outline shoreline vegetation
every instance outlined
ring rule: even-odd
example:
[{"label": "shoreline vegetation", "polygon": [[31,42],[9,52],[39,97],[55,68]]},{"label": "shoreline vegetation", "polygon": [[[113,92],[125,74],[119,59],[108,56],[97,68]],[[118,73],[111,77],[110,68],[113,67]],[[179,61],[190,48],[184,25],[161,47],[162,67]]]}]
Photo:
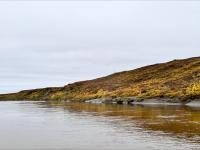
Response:
[{"label": "shoreline vegetation", "polygon": [[120,72],[104,77],[86,81],[76,82],[72,84],[69,84],[63,87],[54,87],[21,91],[17,93],[5,94],[0,94],[0,100],[28,100],[32,101],[37,100],[45,101],[49,100],[54,101],[86,102],[93,103],[110,103],[125,104],[148,103],[170,103],[189,104],[192,102],[195,106],[196,104],[200,105],[200,57],[194,57],[186,59],[175,60],[165,63],[156,64],[140,68],[133,70]]}]

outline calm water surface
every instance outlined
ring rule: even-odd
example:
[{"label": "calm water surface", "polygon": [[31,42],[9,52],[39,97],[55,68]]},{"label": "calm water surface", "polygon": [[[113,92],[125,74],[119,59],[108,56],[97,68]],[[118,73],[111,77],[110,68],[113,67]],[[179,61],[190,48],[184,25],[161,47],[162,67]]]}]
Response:
[{"label": "calm water surface", "polygon": [[68,103],[68,104],[48,102],[26,102],[0,102],[0,149],[52,149],[68,149],[72,150],[83,149],[89,149],[93,150],[97,149],[110,149],[114,150],[118,149],[145,150],[187,150],[191,149],[198,150],[200,149],[200,108],[196,108],[180,106],[139,105],[130,106],[116,105],[107,105]]}]

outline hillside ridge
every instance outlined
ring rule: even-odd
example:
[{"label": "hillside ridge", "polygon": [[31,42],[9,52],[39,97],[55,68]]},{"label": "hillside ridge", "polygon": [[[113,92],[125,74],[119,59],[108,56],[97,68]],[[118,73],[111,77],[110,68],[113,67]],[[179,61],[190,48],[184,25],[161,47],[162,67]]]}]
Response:
[{"label": "hillside ridge", "polygon": [[95,99],[105,99],[109,100],[118,99],[123,99],[130,98],[139,100],[150,99],[169,99],[172,101],[176,99],[183,101],[196,99],[200,99],[200,57],[193,57],[193,58],[174,60],[169,62],[150,65],[139,68],[132,70],[119,72],[103,77],[91,80],[81,81],[69,84],[63,87],[53,87],[37,89],[29,90],[25,90],[17,93],[5,94],[0,95],[0,100],[60,100],[83,101]]}]

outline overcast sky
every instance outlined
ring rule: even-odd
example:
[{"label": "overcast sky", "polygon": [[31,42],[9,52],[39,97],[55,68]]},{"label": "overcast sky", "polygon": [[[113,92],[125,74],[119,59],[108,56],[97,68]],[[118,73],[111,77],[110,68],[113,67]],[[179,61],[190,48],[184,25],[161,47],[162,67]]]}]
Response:
[{"label": "overcast sky", "polygon": [[168,61],[179,58],[185,58],[195,56],[200,56],[200,2],[195,1],[191,2],[187,1],[176,2],[164,1],[166,2],[152,1],[149,2],[129,1],[124,2],[120,1],[114,1],[104,2],[78,1],[74,2],[70,1],[45,1],[31,1],[27,2],[19,1],[0,1],[0,93],[13,92],[25,89],[53,86],[62,86],[68,83],[81,80],[91,79],[120,71],[133,69],[145,65]]}]

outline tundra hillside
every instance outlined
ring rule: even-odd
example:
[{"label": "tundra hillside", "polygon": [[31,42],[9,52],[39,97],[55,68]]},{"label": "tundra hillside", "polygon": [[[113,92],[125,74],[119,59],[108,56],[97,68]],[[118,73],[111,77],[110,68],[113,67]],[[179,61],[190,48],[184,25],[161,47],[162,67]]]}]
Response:
[{"label": "tundra hillside", "polygon": [[18,93],[6,94],[0,95],[0,100],[61,100],[82,101],[94,99],[106,99],[110,100],[118,98],[125,99],[129,97],[133,97],[137,99],[142,99],[142,100],[155,98],[158,99],[167,99],[184,101],[188,100],[199,99],[200,101],[200,57],[191,58],[182,60],[174,60],[170,62],[166,63],[157,64],[144,67],[133,70],[116,73],[108,76],[91,80],[78,82],[64,86],[65,87],[48,88],[29,90],[25,90]]}]

